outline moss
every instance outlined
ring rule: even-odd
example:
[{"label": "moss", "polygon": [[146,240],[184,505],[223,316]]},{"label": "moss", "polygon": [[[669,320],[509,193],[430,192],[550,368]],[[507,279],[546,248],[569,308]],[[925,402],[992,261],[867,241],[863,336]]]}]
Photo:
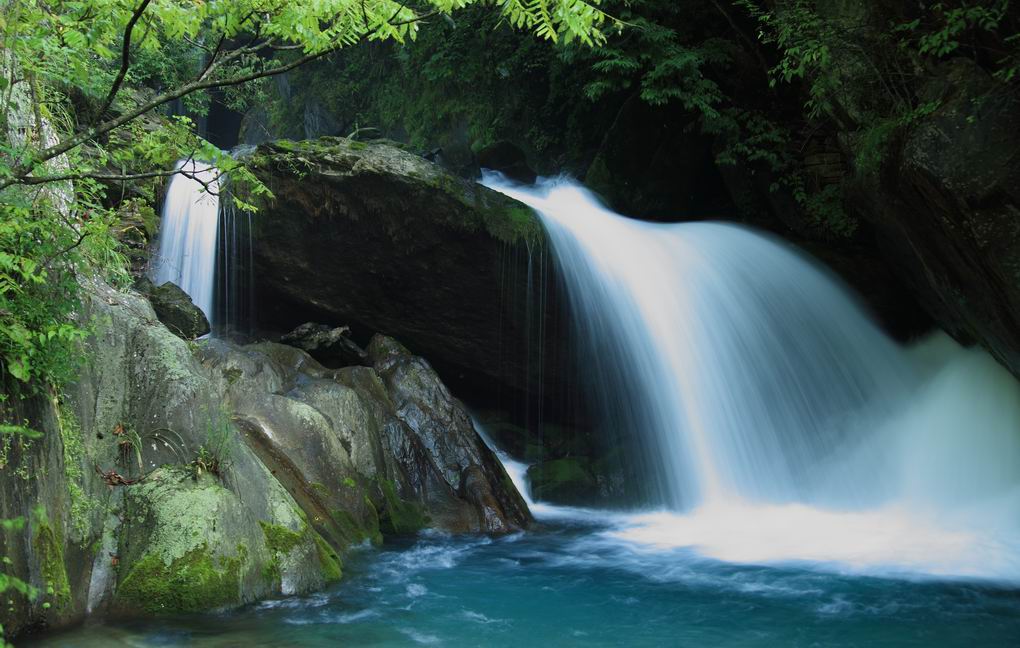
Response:
[{"label": "moss", "polygon": [[367,144],[357,141],[349,141],[349,148],[353,150],[363,150],[368,148]]},{"label": "moss", "polygon": [[366,494],[364,500],[369,518],[367,522],[367,527],[371,532],[369,539],[374,544],[379,546],[382,542],[382,535],[380,531],[380,518],[377,510],[371,499]]},{"label": "moss", "polygon": [[501,242],[510,243],[523,242],[528,245],[541,245],[544,240],[544,231],[537,215],[528,207],[515,202],[501,201],[497,206],[489,207],[479,203],[474,206],[481,215],[486,232]]},{"label": "moss", "polygon": [[282,525],[278,525],[263,521],[259,521],[265,537],[268,549],[272,552],[283,554],[287,554],[300,544],[303,537],[303,532],[296,532]]},{"label": "moss", "polygon": [[399,535],[415,533],[426,526],[426,519],[422,508],[417,504],[401,500],[397,495],[394,483],[389,480],[381,479],[379,484],[385,499],[385,507],[380,516],[380,529],[385,533],[391,533]]},{"label": "moss", "polygon": [[86,458],[86,454],[80,425],[72,409],[55,402],[55,408],[57,412],[63,452],[64,473],[70,500],[70,514],[72,530],[83,543],[89,534],[91,513],[100,505],[98,499],[88,496],[83,487],[84,481],[83,464]]},{"label": "moss", "polygon": [[268,579],[278,583],[282,576],[281,564],[290,553],[301,544],[307,532],[307,524],[299,533],[284,526],[260,520],[259,523],[265,537],[267,548],[271,556],[270,560],[263,567],[263,574]]},{"label": "moss", "polygon": [[321,483],[317,482],[312,482],[310,485],[312,489],[321,495],[326,496],[332,495],[332,491],[328,487]]},{"label": "moss", "polygon": [[35,533],[33,537],[33,547],[46,588],[45,592],[50,606],[60,611],[65,609],[71,604],[71,594],[69,580],[64,559],[64,544],[62,535],[47,523],[43,521],[37,521]]},{"label": "moss", "polygon": [[576,504],[586,503],[597,490],[598,484],[591,471],[588,458],[571,457],[548,461],[534,465],[528,470],[527,475],[533,493],[538,497],[557,502]]},{"label": "moss", "polygon": [[369,519],[363,523],[358,521],[350,512],[340,509],[331,510],[331,516],[346,537],[355,543],[367,540],[376,543],[381,541],[378,516],[373,505],[369,510]]},{"label": "moss", "polygon": [[243,372],[238,368],[228,368],[223,371],[223,374],[227,381],[228,385],[233,385],[243,376]]},{"label": "moss", "polygon": [[339,556],[321,536],[317,533],[313,532],[323,577],[328,582],[339,581],[342,577],[342,563]]},{"label": "moss", "polygon": [[116,594],[117,599],[128,607],[151,613],[197,612],[240,603],[240,569],[247,556],[246,547],[239,545],[236,557],[215,559],[203,544],[168,564],[158,555],[148,554],[135,564],[121,583]]},{"label": "moss", "polygon": [[272,146],[278,150],[289,151],[299,151],[303,149],[302,143],[287,139],[280,139],[272,141]]}]

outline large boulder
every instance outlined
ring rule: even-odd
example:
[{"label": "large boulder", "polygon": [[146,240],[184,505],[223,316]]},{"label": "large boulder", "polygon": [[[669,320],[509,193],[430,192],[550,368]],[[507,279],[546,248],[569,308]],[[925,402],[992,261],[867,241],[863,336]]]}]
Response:
[{"label": "large boulder", "polygon": [[[427,357],[448,383],[461,393],[474,391],[491,398],[498,389],[536,392],[539,385],[557,385],[556,375],[567,346],[550,342],[542,359],[532,341],[543,327],[550,341],[557,338],[555,283],[551,280],[542,227],[532,211],[516,201],[452,174],[432,162],[385,143],[364,143],[336,137],[302,142],[279,141],[260,145],[248,160],[253,171],[270,187],[274,196],[256,219],[254,257],[261,328],[285,332],[306,321],[350,326],[355,339],[363,343],[376,332],[392,335]],[[525,321],[531,300],[532,321]]]},{"label": "large boulder", "polygon": [[874,170],[862,169],[851,195],[859,215],[875,224],[886,257],[938,324],[961,340],[981,342],[1016,375],[1020,376],[1020,100],[972,62],[962,59],[949,62],[924,93],[936,110],[892,134],[880,152],[882,163]]}]

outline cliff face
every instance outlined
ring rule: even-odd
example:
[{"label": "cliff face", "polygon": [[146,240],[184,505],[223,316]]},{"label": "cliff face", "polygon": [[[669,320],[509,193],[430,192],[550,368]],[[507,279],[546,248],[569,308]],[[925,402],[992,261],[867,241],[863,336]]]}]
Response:
[{"label": "cliff face", "polygon": [[0,518],[25,518],[25,528],[3,535],[0,553],[11,560],[9,571],[39,590],[35,601],[16,595],[0,621],[8,633],[70,624],[89,614],[173,613],[229,607],[272,595],[310,591],[341,577],[343,556],[351,545],[432,526],[454,532],[508,532],[529,525],[530,513],[498,462],[477,435],[468,415],[425,362],[391,339],[379,337],[371,344],[371,366],[325,369],[301,350],[269,342],[241,347],[218,341],[186,342],[166,329],[140,294],[97,285],[89,289],[87,315],[96,326],[78,382],[58,397],[35,397],[4,403],[4,415],[26,420],[44,433],[39,439],[6,441],[0,479]]},{"label": "cliff face", "polygon": [[965,341],[980,342],[1016,375],[1020,376],[1020,99],[968,60],[958,59],[943,66],[938,77],[923,90],[927,99],[938,103],[937,109],[894,137],[881,169],[860,175],[849,196],[861,217],[876,225],[878,245],[886,259],[940,326]]}]

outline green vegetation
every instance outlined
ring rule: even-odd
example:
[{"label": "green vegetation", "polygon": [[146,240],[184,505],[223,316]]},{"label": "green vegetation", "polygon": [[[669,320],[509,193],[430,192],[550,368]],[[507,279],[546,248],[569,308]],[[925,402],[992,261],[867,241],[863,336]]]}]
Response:
[{"label": "green vegetation", "polygon": [[328,543],[316,532],[314,539],[316,546],[319,559],[322,570],[322,574],[326,582],[333,582],[341,580],[342,576],[342,562],[340,558]]},{"label": "green vegetation", "polygon": [[207,416],[205,440],[198,450],[197,455],[190,465],[195,479],[200,478],[203,473],[209,473],[218,477],[222,476],[229,467],[231,453],[235,437],[235,432],[229,414],[221,410],[213,412],[208,412]]},{"label": "green vegetation", "polygon": [[385,498],[385,505],[379,516],[380,527],[383,533],[390,533],[398,535],[402,535],[414,533],[426,526],[427,520],[425,515],[420,506],[412,502],[407,502],[399,498],[396,492],[396,486],[392,481],[380,478],[379,485]]},{"label": "green vegetation", "polygon": [[264,521],[259,521],[266,540],[266,546],[272,557],[264,568],[265,577],[279,584],[281,576],[281,564],[293,550],[301,544],[308,532],[307,524],[302,532],[296,532],[284,526],[274,524]]},{"label": "green vegetation", "polygon": [[197,547],[167,565],[161,556],[153,554],[141,558],[124,578],[117,590],[117,598],[125,607],[152,613],[165,613],[206,611],[240,602],[240,570],[247,557],[247,549],[239,544],[236,556],[229,558],[214,558],[204,546]]},{"label": "green vegetation", "polygon": [[[465,11],[454,24],[439,25],[408,44],[381,43],[345,51],[293,73],[288,97],[271,97],[265,115],[272,131],[303,138],[304,123],[293,119],[311,109],[331,115],[340,134],[374,128],[384,137],[406,141],[419,150],[441,149],[446,163],[458,169],[467,164],[472,152],[506,139],[521,147],[541,173],[566,171],[585,176],[589,185],[600,190],[645,182],[644,167],[657,142],[646,142],[629,177],[626,160],[610,169],[600,153],[608,133],[625,141],[655,136],[643,123],[652,118],[668,124],[671,131],[697,132],[711,139],[711,154],[720,170],[760,183],[765,195],[747,196],[740,187],[726,187],[744,218],[757,217],[769,192],[790,198],[816,237],[842,239],[854,236],[858,224],[844,207],[844,188],[852,173],[877,173],[897,132],[911,127],[939,106],[923,93],[926,84],[939,75],[939,64],[953,57],[968,57],[1001,81],[1004,91],[1015,92],[1020,64],[1020,23],[1008,0],[927,0],[918,3],[832,2],[813,0],[609,0],[599,5],[620,21],[620,28],[607,30],[605,41],[592,49],[570,44],[552,50],[521,34],[500,27],[499,19],[477,7]],[[843,159],[826,169],[811,164],[812,148],[823,145]],[[647,111],[633,110],[633,99],[644,103]]]},{"label": "green vegetation", "polygon": [[70,513],[72,528],[78,540],[84,543],[88,540],[89,519],[94,510],[100,506],[99,501],[85,492],[83,466],[87,460],[80,425],[71,408],[55,403],[55,408],[58,413],[63,451],[63,462],[66,482],[70,499]]},{"label": "green vegetation", "polygon": [[[249,3],[233,0],[184,4],[172,1],[43,3],[15,0],[6,4],[0,28],[0,255],[0,371],[28,384],[60,384],[73,376],[76,343],[87,333],[73,316],[80,308],[79,279],[97,274],[109,280],[125,279],[125,263],[116,240],[117,203],[129,193],[145,193],[173,172],[168,170],[175,159],[186,157],[209,161],[231,176],[232,185],[239,188],[234,203],[244,210],[253,206],[246,200],[269,192],[243,165],[194,134],[192,120],[166,112],[174,101],[201,115],[214,92],[230,106],[240,109],[264,95],[265,80],[363,40],[412,42],[430,17],[446,15],[478,0],[428,0],[416,8],[386,0],[346,0],[330,3],[292,3],[252,11]],[[549,41],[603,42],[607,15],[583,0],[511,1],[485,7],[511,25],[530,30]]]},{"label": "green vegetation", "polygon": [[37,516],[33,538],[33,550],[39,562],[41,572],[46,588],[44,594],[45,601],[43,605],[48,609],[52,607],[58,611],[66,609],[71,601],[70,587],[64,557],[64,538],[43,516]]}]

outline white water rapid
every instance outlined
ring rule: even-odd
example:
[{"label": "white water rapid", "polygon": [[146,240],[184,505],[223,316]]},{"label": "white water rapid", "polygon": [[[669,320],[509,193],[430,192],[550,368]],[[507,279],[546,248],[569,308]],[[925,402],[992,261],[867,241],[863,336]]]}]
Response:
[{"label": "white water rapid", "polygon": [[175,174],[168,185],[161,218],[158,251],[150,271],[150,277],[157,286],[170,281],[182,288],[212,322],[213,317],[219,202],[219,172],[210,166],[194,161],[181,161],[175,168],[179,170],[184,168],[190,176]]},{"label": "white water rapid", "polygon": [[543,219],[567,293],[595,402],[602,403],[604,425],[626,431],[627,442],[640,444],[655,511],[622,517],[614,515],[611,536],[647,550],[681,550],[716,559],[747,563],[808,562],[842,570],[1020,581],[1020,385],[984,352],[963,349],[942,334],[904,350],[877,329],[841,284],[804,257],[771,238],[737,226],[718,223],[654,224],[627,219],[606,209],[590,192],[568,180],[548,180],[525,189],[488,174],[484,183],[533,207]]}]

